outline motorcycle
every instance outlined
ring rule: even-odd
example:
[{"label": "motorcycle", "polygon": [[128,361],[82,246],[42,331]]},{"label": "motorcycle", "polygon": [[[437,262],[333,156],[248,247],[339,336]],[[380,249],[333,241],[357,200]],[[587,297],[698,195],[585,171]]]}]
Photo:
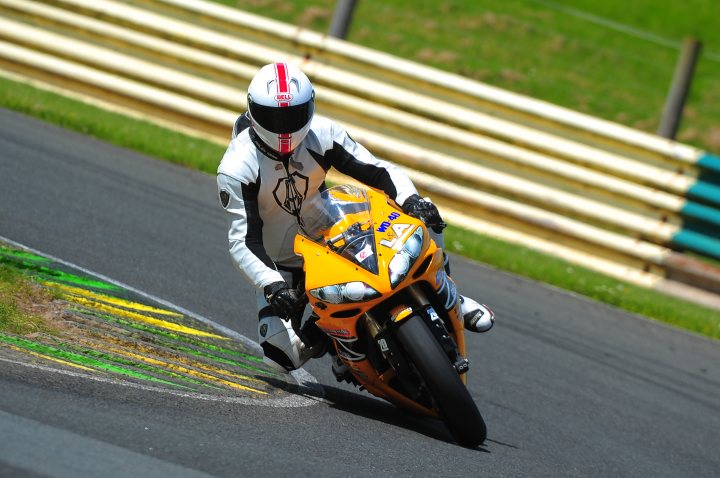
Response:
[{"label": "motorcycle", "polygon": [[402,408],[441,419],[459,444],[474,448],[486,439],[486,425],[466,386],[468,366],[456,287],[445,271],[442,251],[432,240],[423,221],[404,214],[382,193],[349,185],[331,187],[303,205],[294,246],[295,253],[303,257],[305,272],[305,293],[313,311],[309,320],[332,340],[333,351],[349,368],[348,381]]}]

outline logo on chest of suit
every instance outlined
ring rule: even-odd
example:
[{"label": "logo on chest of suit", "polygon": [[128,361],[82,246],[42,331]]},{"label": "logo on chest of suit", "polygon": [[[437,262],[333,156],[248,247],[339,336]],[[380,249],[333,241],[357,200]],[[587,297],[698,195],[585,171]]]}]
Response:
[{"label": "logo on chest of suit", "polygon": [[[290,158],[289,163],[294,169],[301,171],[305,168],[302,162],[296,161],[298,162],[291,160]],[[275,165],[275,170],[278,171],[285,169],[282,163],[278,162],[279,163]]]},{"label": "logo on chest of suit", "polygon": [[296,171],[283,178],[279,178],[276,186],[273,191],[273,195],[278,205],[284,210],[290,214],[297,216],[299,213],[303,202],[307,195],[308,189],[308,177]]}]

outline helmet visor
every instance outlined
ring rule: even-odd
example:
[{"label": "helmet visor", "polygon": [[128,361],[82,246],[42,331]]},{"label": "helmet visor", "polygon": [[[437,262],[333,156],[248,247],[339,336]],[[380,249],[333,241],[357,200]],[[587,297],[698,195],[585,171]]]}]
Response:
[{"label": "helmet visor", "polygon": [[287,134],[296,132],[303,128],[312,119],[314,112],[314,101],[312,100],[299,105],[281,107],[275,106],[264,106],[251,101],[249,107],[252,118],[258,125],[274,134]]}]

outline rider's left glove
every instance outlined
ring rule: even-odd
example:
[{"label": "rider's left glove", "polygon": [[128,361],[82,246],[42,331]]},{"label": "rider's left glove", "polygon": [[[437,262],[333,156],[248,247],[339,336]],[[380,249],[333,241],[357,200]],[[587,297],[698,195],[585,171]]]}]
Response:
[{"label": "rider's left glove", "polygon": [[417,218],[423,221],[427,227],[432,228],[436,233],[440,233],[447,225],[442,219],[437,208],[432,202],[424,200],[418,194],[413,194],[406,199],[403,204],[402,207],[403,212],[409,215]]},{"label": "rider's left glove", "polygon": [[304,309],[305,303],[302,296],[297,290],[289,288],[288,284],[283,281],[278,281],[264,287],[263,291],[265,298],[277,316],[286,321],[292,319]]}]

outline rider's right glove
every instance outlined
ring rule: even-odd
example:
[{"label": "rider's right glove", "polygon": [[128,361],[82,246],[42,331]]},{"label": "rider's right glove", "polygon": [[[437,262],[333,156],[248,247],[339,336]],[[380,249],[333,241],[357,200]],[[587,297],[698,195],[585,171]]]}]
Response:
[{"label": "rider's right glove", "polygon": [[437,208],[432,202],[424,200],[418,194],[413,194],[406,199],[402,205],[402,209],[404,213],[417,218],[423,221],[427,227],[432,228],[436,233],[440,233],[447,225],[442,219]]},{"label": "rider's right glove", "polygon": [[263,290],[265,298],[270,305],[275,314],[284,320],[289,320],[300,313],[304,308],[305,304],[300,294],[294,289],[290,289],[287,283],[283,281],[279,281],[265,286]]}]

